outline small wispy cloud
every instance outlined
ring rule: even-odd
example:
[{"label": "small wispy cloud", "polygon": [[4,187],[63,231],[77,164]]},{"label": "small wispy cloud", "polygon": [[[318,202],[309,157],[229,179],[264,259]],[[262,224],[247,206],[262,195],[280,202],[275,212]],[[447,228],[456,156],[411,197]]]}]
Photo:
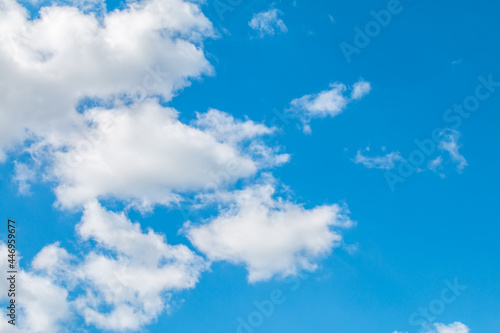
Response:
[{"label": "small wispy cloud", "polygon": [[30,182],[34,181],[36,176],[35,171],[31,169],[28,165],[19,162],[15,162],[14,171],[14,175],[13,179],[18,185],[18,190],[19,194],[24,195],[29,195],[31,187]]},{"label": "small wispy cloud", "polygon": [[[363,155],[363,152],[359,149],[356,156],[353,160],[356,164],[361,164],[368,168],[372,169],[376,169],[389,170],[395,168],[395,162],[403,160],[402,155],[398,152],[392,152],[382,156],[369,156]],[[365,151],[369,151],[370,149],[366,147]]]},{"label": "small wispy cloud", "polygon": [[345,92],[347,89],[346,85],[338,82],[330,84],[329,89],[315,94],[308,94],[296,99],[292,100],[290,109],[287,111],[294,113],[303,122],[303,129],[305,133],[311,133],[311,129],[308,123],[314,118],[318,118],[333,117],[341,113],[351,101],[360,99],[371,91],[371,84],[361,79],[352,86],[351,94],[346,96]]},{"label": "small wispy cloud", "polygon": [[438,148],[442,151],[448,152],[453,162],[457,163],[457,170],[460,174],[468,164],[464,156],[460,154],[460,149],[462,145],[458,143],[458,141],[461,135],[459,131],[448,129],[440,134],[445,138],[439,143]]},{"label": "small wispy cloud", "polygon": [[273,36],[277,30],[278,31],[285,33],[289,30],[283,21],[283,20],[278,17],[283,13],[277,9],[270,9],[270,10],[263,12],[255,14],[249,24],[251,28],[259,32],[259,37],[262,38],[267,35]]}]

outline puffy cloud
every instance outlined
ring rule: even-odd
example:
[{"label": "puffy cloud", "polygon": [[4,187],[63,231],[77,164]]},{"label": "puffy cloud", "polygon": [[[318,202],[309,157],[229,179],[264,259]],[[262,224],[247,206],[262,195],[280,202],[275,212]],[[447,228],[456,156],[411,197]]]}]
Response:
[{"label": "puffy cloud", "polygon": [[81,205],[95,198],[112,197],[131,202],[140,207],[147,207],[155,203],[166,204],[179,201],[177,193],[212,189],[221,187],[220,174],[224,172],[226,183],[232,183],[238,179],[254,175],[260,168],[277,165],[287,161],[289,155],[281,155],[254,138],[274,132],[269,127],[249,121],[240,121],[225,113],[213,109],[205,114],[198,114],[198,118],[192,126],[179,122],[176,109],[161,107],[156,101],[150,100],[137,105],[110,110],[96,109],[89,110],[84,114],[91,125],[76,135],[69,137],[67,146],[62,150],[55,152],[55,163],[52,172],[58,183],[56,192],[59,203],[66,208]]},{"label": "puffy cloud", "polygon": [[211,22],[202,14],[198,4],[180,0],[150,0],[129,3],[126,9],[106,13],[100,18],[91,13],[85,14],[76,8],[65,6],[53,6],[41,8],[39,19],[30,20],[27,10],[14,0],[0,0],[0,72],[0,90],[2,94],[0,101],[0,158],[5,160],[5,153],[27,138],[39,139],[41,138],[54,145],[84,123],[83,116],[74,109],[83,98],[107,100],[119,98],[141,100],[148,96],[160,96],[165,100],[170,100],[175,92],[189,84],[189,79],[212,73],[212,68],[199,45],[204,37],[213,35]]},{"label": "puffy cloud", "polygon": [[262,38],[266,35],[274,35],[276,29],[282,32],[287,32],[288,30],[284,22],[278,16],[282,14],[280,10],[274,9],[270,9],[270,10],[263,12],[258,13],[254,15],[252,19],[249,23],[249,26],[253,29],[258,31],[261,38]]},{"label": "puffy cloud", "polygon": [[460,174],[468,164],[464,156],[460,154],[459,150],[461,146],[458,142],[461,135],[457,130],[447,129],[440,134],[443,138],[438,147],[442,151],[448,152],[453,162],[457,164],[457,170]]},{"label": "puffy cloud", "polygon": [[[19,294],[17,298],[23,317],[18,330],[10,330],[14,332],[39,333],[61,332],[72,327],[75,316],[81,316],[88,325],[93,325],[100,329],[117,331],[138,330],[156,318],[169,307],[169,301],[173,292],[193,288],[198,281],[200,275],[208,266],[205,260],[183,245],[169,245],[164,236],[150,229],[143,233],[138,223],[132,223],[124,214],[107,211],[95,201],[86,205],[82,219],[77,228],[78,234],[83,241],[93,241],[95,245],[92,250],[80,259],[61,248],[59,243],[46,246],[33,259],[30,272],[19,271]],[[3,290],[7,290],[7,280],[3,279],[0,284]],[[0,244],[0,253],[6,254],[6,245]],[[6,263],[1,263],[0,267],[3,271],[7,270]],[[72,299],[68,297],[69,293],[73,294]]]},{"label": "puffy cloud", "polygon": [[[157,317],[168,307],[168,301],[172,292],[184,289],[193,288],[198,281],[201,272],[207,268],[205,261],[183,245],[168,245],[164,236],[149,230],[143,233],[139,224],[133,223],[122,214],[110,212],[101,207],[96,201],[85,207],[84,215],[77,229],[80,236],[85,240],[93,239],[101,249],[112,251],[116,256],[111,256],[94,251],[87,255],[84,262],[78,269],[78,274],[87,286],[87,293],[81,296],[75,301],[77,309],[84,317],[86,322],[107,330],[137,330]],[[107,313],[100,311],[103,305],[111,306],[112,310]]]},{"label": "puffy cloud", "polygon": [[363,155],[363,154],[359,149],[356,156],[353,161],[357,164],[361,164],[368,168],[373,169],[373,168],[378,169],[389,170],[395,168],[395,161],[399,161],[403,160],[401,154],[398,152],[392,152],[387,154],[383,156],[375,156],[371,157]]},{"label": "puffy cloud", "polygon": [[432,329],[428,332],[426,333],[468,333],[470,332],[469,328],[465,325],[459,322],[456,322],[448,325],[437,323],[434,325],[434,329]]},{"label": "puffy cloud", "polygon": [[351,99],[355,100],[359,100],[360,99],[366,95],[371,91],[371,84],[368,82],[361,80],[353,84],[353,88],[351,94]]},{"label": "puffy cloud", "polygon": [[353,85],[351,96],[345,96],[345,92],[347,88],[343,83],[331,83],[329,89],[315,94],[309,94],[297,99],[292,100],[290,109],[287,111],[294,113],[303,123],[305,132],[310,134],[311,130],[309,123],[313,118],[317,118],[334,117],[343,112],[351,100],[360,100],[364,95],[368,94],[371,88],[369,83],[361,80]]},{"label": "puffy cloud", "polygon": [[250,187],[243,190],[230,193],[219,193],[217,198],[225,207],[220,214],[201,225],[185,224],[185,233],[196,248],[202,252],[212,261],[225,261],[246,266],[250,283],[267,280],[275,276],[282,277],[298,274],[300,270],[316,270],[318,258],[327,255],[342,242],[342,235],[334,229],[348,227],[353,224],[347,215],[348,211],[338,205],[325,205],[307,209],[301,205],[279,198],[274,198],[275,186],[270,183]]},{"label": "puffy cloud", "polygon": [[[7,317],[3,316],[0,326],[1,332],[24,333],[52,333],[63,332],[63,325],[71,316],[70,305],[68,301],[68,293],[66,289],[56,284],[51,278],[24,271],[18,269],[16,285],[16,310],[17,318],[15,327],[7,323]],[[10,282],[4,278],[0,280],[0,286],[1,290],[9,290]],[[7,258],[8,249],[5,244],[0,244],[0,253],[2,257]],[[3,260],[0,263],[0,268],[3,272],[7,272],[7,261]],[[0,298],[0,303],[7,300],[6,293],[1,293]],[[22,320],[18,319],[22,316]]]}]

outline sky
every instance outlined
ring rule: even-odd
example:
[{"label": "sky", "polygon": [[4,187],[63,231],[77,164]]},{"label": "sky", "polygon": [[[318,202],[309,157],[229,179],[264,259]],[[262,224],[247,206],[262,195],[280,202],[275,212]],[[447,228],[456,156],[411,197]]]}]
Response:
[{"label": "sky", "polygon": [[[0,271],[8,275],[8,219],[16,222],[16,297],[7,296],[10,285],[6,278],[0,283],[1,333],[89,332],[340,333],[491,333],[500,329],[500,269],[498,264],[500,227],[498,153],[500,113],[499,3],[488,1],[427,1],[423,0],[345,1],[162,0],[120,1],[82,0],[26,1],[0,0],[0,231]],[[11,299],[16,299],[15,326],[7,314]]]}]

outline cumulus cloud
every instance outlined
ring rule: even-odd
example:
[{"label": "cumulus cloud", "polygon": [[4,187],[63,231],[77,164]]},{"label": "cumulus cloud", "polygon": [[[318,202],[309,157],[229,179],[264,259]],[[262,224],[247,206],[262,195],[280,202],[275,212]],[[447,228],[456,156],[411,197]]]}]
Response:
[{"label": "cumulus cloud", "polygon": [[330,253],[332,249],[341,245],[342,239],[339,228],[349,227],[354,223],[349,219],[347,209],[337,205],[325,205],[307,209],[300,205],[275,196],[275,187],[271,182],[250,187],[243,190],[229,193],[219,193],[218,199],[225,207],[220,214],[201,225],[185,224],[185,232],[195,247],[213,261],[224,261],[244,265],[248,271],[248,278],[250,282],[264,281],[276,276],[283,277],[297,274],[302,270],[314,271],[317,267],[317,259]]},{"label": "cumulus cloud", "polygon": [[403,160],[401,154],[398,152],[392,152],[387,154],[383,156],[365,156],[361,150],[358,150],[355,158],[354,159],[355,164],[361,164],[368,168],[373,169],[373,168],[377,169],[388,170],[395,168],[395,161],[399,161]]},{"label": "cumulus cloud", "polygon": [[[22,317],[22,321],[17,320],[15,327],[7,323],[5,314],[0,322],[0,328],[2,332],[23,333],[54,333],[63,332],[63,324],[71,317],[70,305],[68,301],[68,293],[66,289],[60,286],[49,277],[40,276],[34,273],[18,270],[17,279],[16,306],[17,318]],[[0,288],[5,291],[9,289],[10,282],[4,278],[0,280]],[[5,244],[0,244],[0,254],[7,259],[8,249]],[[3,272],[7,272],[7,261],[3,259],[0,263],[0,268]],[[0,302],[6,301],[7,297],[6,293],[0,293]]]},{"label": "cumulus cloud", "polygon": [[93,109],[85,113],[85,117],[92,125],[76,135],[67,138],[68,142],[64,149],[54,153],[55,165],[51,171],[58,183],[56,192],[59,203],[64,207],[72,207],[83,204],[95,198],[106,198],[110,197],[132,202],[139,207],[147,207],[157,203],[166,205],[180,200],[178,193],[216,189],[225,185],[220,183],[219,174],[224,172],[227,177],[223,179],[230,184],[241,178],[252,176],[261,168],[278,165],[288,160],[288,155],[279,153],[254,138],[272,133],[274,129],[249,121],[240,121],[225,113],[213,109],[205,114],[200,114],[192,126],[179,122],[177,110],[163,107],[153,100],[149,100],[137,105],[119,108],[111,110]]},{"label": "cumulus cloud", "polygon": [[258,13],[254,15],[252,19],[249,23],[249,26],[253,29],[258,31],[261,38],[262,38],[266,35],[274,35],[276,30],[286,33],[288,30],[284,22],[278,17],[283,13],[276,9],[270,9],[270,10],[263,12]]},{"label": "cumulus cloud", "polygon": [[[49,245],[42,249],[31,262],[32,272],[21,271],[18,279],[23,283],[17,298],[23,317],[19,332],[60,332],[71,326],[75,316],[81,316],[88,325],[93,325],[100,329],[117,331],[138,330],[156,318],[169,307],[169,301],[173,293],[180,290],[193,288],[198,281],[200,275],[208,266],[204,259],[197,255],[184,245],[169,245],[164,236],[150,229],[143,233],[138,223],[132,223],[124,214],[107,211],[95,201],[86,205],[82,219],[77,228],[78,234],[83,241],[93,241],[95,245],[91,251],[80,258],[67,252],[59,243]],[[0,252],[6,255],[7,248],[3,243],[0,247]],[[0,286],[7,290],[6,280],[4,278]],[[1,268],[6,272],[5,262]],[[70,292],[77,296],[68,297]]]},{"label": "cumulus cloud", "polygon": [[[75,305],[87,323],[106,330],[136,330],[153,320],[166,309],[169,296],[174,291],[193,288],[198,281],[200,274],[207,266],[203,259],[183,245],[169,245],[164,236],[149,229],[145,234],[138,223],[133,223],[122,214],[110,212],[101,207],[96,201],[85,207],[84,215],[76,230],[83,240],[93,239],[101,249],[112,251],[116,256],[111,256],[94,251],[88,254],[83,263],[78,269],[78,274],[88,288],[86,294],[77,298]],[[112,307],[112,311],[104,312],[100,310],[103,305]]]},{"label": "cumulus cloud", "polygon": [[197,4],[180,0],[150,0],[130,3],[126,9],[107,13],[98,19],[93,13],[86,14],[74,7],[62,6],[42,7],[39,19],[30,21],[28,11],[14,0],[0,0],[0,72],[0,86],[3,96],[0,100],[0,158],[4,161],[6,151],[15,147],[27,138],[45,140],[54,145],[85,121],[76,108],[83,98],[97,99],[110,101],[114,99],[141,100],[148,96],[160,96],[167,101],[180,89],[188,85],[190,79],[213,73],[212,67],[206,59],[200,44],[204,37],[213,36],[212,24],[202,13]]},{"label": "cumulus cloud", "polygon": [[290,107],[288,111],[292,113],[303,122],[304,132],[310,133],[311,129],[308,123],[314,118],[319,118],[334,117],[343,112],[349,103],[354,100],[358,100],[370,92],[370,83],[363,80],[360,80],[353,85],[350,97],[344,94],[347,89],[346,85],[339,83],[330,84],[329,89],[315,94],[309,94],[297,99],[292,100]]},{"label": "cumulus cloud", "polygon": [[[194,287],[209,263],[184,245],[170,245],[164,235],[134,223],[123,213],[112,212],[101,206],[98,200],[112,198],[142,209],[149,209],[156,204],[169,205],[183,200],[183,196],[203,191],[205,199],[222,207],[220,214],[200,225],[186,224],[184,230],[194,245],[212,261],[223,260],[247,266],[251,282],[292,275],[317,268],[319,258],[327,255],[343,241],[339,229],[351,226],[347,208],[336,205],[325,205],[307,209],[303,206],[275,196],[276,184],[266,183],[230,193],[230,185],[241,179],[253,177],[266,168],[283,164],[290,158],[261,139],[275,130],[249,120],[239,120],[224,112],[212,109],[198,115],[190,124],[181,122],[175,109],[163,106],[193,80],[214,72],[202,49],[203,40],[214,35],[212,25],[195,2],[179,0],[148,0],[128,3],[126,9],[95,13],[102,2],[62,0],[41,9],[39,19],[31,20],[28,11],[15,0],[0,0],[0,92],[0,162],[4,161],[8,153],[24,145],[31,154],[42,159],[43,178],[53,182],[59,207],[83,209],[83,216],[76,229],[79,240],[86,245],[73,254],[57,243],[46,246],[33,259],[30,270],[19,270],[23,288],[19,297],[23,323],[15,330],[1,322],[0,329],[7,332],[72,332],[75,316],[101,330],[136,331],[158,318],[170,305],[174,292]],[[292,104],[306,112],[304,119],[341,112],[334,104],[342,101],[333,90],[347,100],[358,99],[370,90],[359,82],[348,99],[340,86],[319,94],[306,96]],[[276,9],[256,15],[249,24],[263,35],[287,30]],[[25,164],[17,163],[14,178],[23,193],[28,193],[30,182],[38,176]]]}]

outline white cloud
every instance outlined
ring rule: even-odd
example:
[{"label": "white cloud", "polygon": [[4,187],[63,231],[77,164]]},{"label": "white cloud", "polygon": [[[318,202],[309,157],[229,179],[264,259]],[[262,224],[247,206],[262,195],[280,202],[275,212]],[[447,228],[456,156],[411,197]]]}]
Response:
[{"label": "white cloud", "polygon": [[461,135],[458,131],[449,129],[447,129],[441,133],[443,140],[439,144],[438,148],[442,151],[448,152],[453,162],[457,163],[457,170],[460,174],[468,164],[464,156],[460,154],[459,150],[461,146],[458,142]]},{"label": "white cloud", "polygon": [[366,95],[371,91],[371,84],[368,82],[361,80],[360,80],[353,85],[353,87],[351,95],[351,99],[355,100],[359,100],[360,99]]},{"label": "white cloud", "polygon": [[469,328],[465,325],[459,322],[457,322],[447,325],[439,323],[434,324],[434,328],[427,332],[425,333],[468,333],[470,332]]},{"label": "white cloud", "polygon": [[26,164],[18,162],[15,162],[14,175],[13,179],[18,185],[18,190],[20,194],[25,195],[30,194],[30,182],[34,181],[36,177],[36,172]]},{"label": "white cloud", "polygon": [[60,139],[83,124],[84,118],[74,109],[81,99],[87,97],[107,100],[119,98],[142,99],[146,96],[158,95],[169,101],[176,92],[189,84],[189,79],[212,73],[212,69],[199,45],[205,36],[213,36],[212,25],[195,3],[179,0],[150,0],[129,3],[128,9],[107,13],[98,19],[92,13],[85,14],[73,7],[52,6],[41,8],[40,19],[29,21],[27,10],[14,0],[0,0],[0,78],[0,86],[3,96],[0,101],[0,159],[5,159],[5,153],[27,138],[41,138],[53,144],[58,144]]},{"label": "white cloud", "polygon": [[[200,275],[208,266],[204,259],[200,257],[183,245],[169,245],[164,236],[149,229],[145,234],[138,223],[133,223],[122,214],[110,212],[101,207],[96,201],[87,205],[77,231],[83,241],[94,240],[94,248],[81,259],[69,253],[57,243],[45,247],[32,260],[32,272],[20,271],[18,276],[19,294],[17,299],[23,319],[20,325],[20,331],[12,330],[14,332],[37,332],[44,333],[70,331],[76,315],[83,317],[87,325],[93,325],[100,329],[117,331],[138,330],[155,319],[170,306],[169,301],[173,293],[180,290],[193,288],[198,281]],[[6,257],[7,246],[0,244],[0,252]],[[2,279],[0,286],[3,290],[7,290],[6,280]],[[3,271],[7,271],[6,262],[0,265]],[[76,297],[68,298],[69,292],[76,293]]]},{"label": "white cloud", "polygon": [[337,205],[326,205],[308,209],[300,205],[281,198],[274,198],[275,188],[272,183],[249,187],[243,190],[230,193],[219,193],[218,199],[225,207],[218,216],[201,225],[185,224],[185,231],[192,244],[213,261],[226,261],[236,264],[243,264],[247,269],[249,282],[268,280],[275,276],[282,277],[298,274],[302,269],[311,271],[317,269],[317,259],[330,253],[332,249],[341,245],[342,236],[335,228],[349,227],[353,224],[347,215],[349,211]]},{"label": "white cloud", "polygon": [[[288,155],[280,155],[260,141],[255,139],[259,136],[272,133],[274,129],[249,121],[240,121],[225,113],[213,109],[205,114],[198,114],[198,118],[192,126],[180,123],[176,109],[161,107],[156,101],[150,100],[134,106],[109,110],[93,109],[86,112],[85,116],[92,125],[79,134],[71,137],[64,150],[58,150],[55,154],[55,163],[52,172],[58,183],[56,192],[59,203],[66,208],[84,204],[96,198],[106,198],[110,197],[131,202],[136,206],[146,208],[156,203],[167,204],[181,200],[177,193],[216,189],[225,185],[222,181],[230,184],[241,178],[252,176],[261,168],[278,165],[288,160]],[[251,142],[243,148],[242,144]]]},{"label": "white cloud", "polygon": [[351,96],[345,96],[345,92],[347,88],[343,83],[336,83],[330,84],[330,89],[314,94],[309,94],[297,99],[292,100],[290,109],[287,111],[292,113],[303,121],[304,128],[304,132],[308,133],[312,132],[308,123],[314,118],[334,117],[343,112],[351,100],[359,100],[371,90],[370,85],[367,81],[360,80],[353,85]]},{"label": "white cloud", "polygon": [[261,38],[267,35],[271,35],[271,36],[275,34],[275,28],[282,32],[287,32],[288,30],[282,19],[281,20],[278,16],[282,14],[279,10],[275,9],[270,9],[270,10],[263,12],[255,14],[249,24],[252,29],[259,31],[259,35]]},{"label": "white cloud", "polygon": [[[7,323],[7,318],[4,313],[1,321],[0,328],[2,332],[23,333],[53,333],[64,332],[62,326],[71,316],[70,306],[67,299],[68,295],[67,290],[55,283],[51,278],[38,275],[18,269],[16,284],[16,328]],[[5,291],[9,289],[9,281],[4,278],[0,280],[0,286],[1,290]],[[8,249],[5,244],[0,244],[0,254],[7,259]],[[7,261],[3,259],[0,263],[0,268],[2,272],[7,272]],[[0,301],[7,301],[7,294],[2,292],[0,295]]]},{"label": "white cloud", "polygon": [[[457,322],[447,325],[440,323],[436,323],[432,325],[432,327],[423,330],[421,333],[469,333],[470,329],[465,325],[459,322]],[[392,333],[402,333],[404,332],[395,331]]]},{"label": "white cloud", "polygon": [[[75,302],[78,310],[84,317],[87,323],[106,330],[137,330],[159,316],[168,306],[168,301],[172,292],[184,289],[193,288],[198,281],[200,273],[208,267],[203,259],[183,245],[168,245],[164,236],[156,233],[151,229],[143,233],[139,224],[135,224],[128,220],[123,213],[119,214],[107,211],[95,202],[86,206],[81,223],[77,228],[79,235],[85,240],[94,239],[100,248],[111,251],[117,255],[113,257],[94,251],[87,255],[84,263],[78,268],[78,274],[88,285],[87,293],[79,297]],[[111,311],[102,313],[99,309],[104,305],[113,307]]]},{"label": "white cloud", "polygon": [[387,154],[383,156],[375,156],[371,157],[363,155],[363,154],[359,149],[356,156],[353,161],[357,164],[361,164],[368,168],[373,169],[373,168],[378,169],[389,170],[395,168],[395,161],[399,161],[403,160],[401,154],[398,152],[392,152]]}]

